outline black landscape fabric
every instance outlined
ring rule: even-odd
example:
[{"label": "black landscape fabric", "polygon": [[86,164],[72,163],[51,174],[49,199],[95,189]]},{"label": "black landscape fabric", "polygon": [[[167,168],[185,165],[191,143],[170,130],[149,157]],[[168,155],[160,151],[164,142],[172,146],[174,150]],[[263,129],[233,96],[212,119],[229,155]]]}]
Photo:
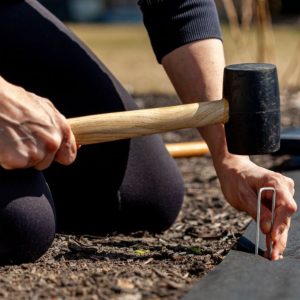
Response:
[{"label": "black landscape fabric", "polygon": [[[300,300],[300,214],[299,210],[293,218],[292,225],[289,235],[288,246],[284,254],[284,259],[280,261],[270,261],[260,256],[256,256],[252,253],[254,249],[256,224],[253,220],[249,226],[241,239],[240,250],[231,250],[224,261],[192,288],[190,292],[182,300],[199,300],[203,299],[218,300],[228,299],[233,300],[259,300],[261,299],[266,300],[270,299],[275,300],[279,299],[292,300]],[[300,204],[300,189],[296,187],[300,186],[300,170],[284,173],[295,180],[296,189],[296,193],[295,197],[298,205]],[[263,249],[264,236],[261,234],[260,245]]]}]

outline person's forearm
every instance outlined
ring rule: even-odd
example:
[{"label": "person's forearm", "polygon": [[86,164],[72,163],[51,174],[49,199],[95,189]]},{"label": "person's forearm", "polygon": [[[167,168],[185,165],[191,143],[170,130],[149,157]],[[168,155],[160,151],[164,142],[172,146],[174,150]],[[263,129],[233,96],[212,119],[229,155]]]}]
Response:
[{"label": "person's forearm", "polygon": [[[223,45],[221,41],[217,39],[206,39],[188,44],[176,49],[165,56],[162,61],[164,67],[182,102],[186,103],[202,101],[210,101],[222,99],[223,79],[223,75],[225,64]],[[198,129],[202,136],[207,143],[213,158],[215,165],[220,163],[221,160],[230,155],[227,150],[226,138],[223,124],[218,124]]]}]

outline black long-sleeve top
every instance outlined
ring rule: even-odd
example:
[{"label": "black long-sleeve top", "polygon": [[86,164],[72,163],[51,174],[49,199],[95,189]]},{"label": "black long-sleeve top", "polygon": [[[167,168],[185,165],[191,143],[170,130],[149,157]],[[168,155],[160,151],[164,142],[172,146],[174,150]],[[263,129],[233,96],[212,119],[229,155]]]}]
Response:
[{"label": "black long-sleeve top", "polygon": [[[175,49],[190,42],[211,38],[216,38],[221,39],[221,31],[217,12],[214,0],[137,0],[143,15],[144,24],[147,30],[154,52],[159,63],[160,63],[163,56]],[[11,3],[20,1],[22,0],[0,0],[1,3]]]},{"label": "black long-sleeve top", "polygon": [[219,20],[214,0],[139,0],[138,3],[141,9],[143,16],[143,20],[149,36],[154,52],[159,63],[161,62],[162,57],[177,48],[185,44],[198,40],[213,38],[221,39],[221,33]]}]

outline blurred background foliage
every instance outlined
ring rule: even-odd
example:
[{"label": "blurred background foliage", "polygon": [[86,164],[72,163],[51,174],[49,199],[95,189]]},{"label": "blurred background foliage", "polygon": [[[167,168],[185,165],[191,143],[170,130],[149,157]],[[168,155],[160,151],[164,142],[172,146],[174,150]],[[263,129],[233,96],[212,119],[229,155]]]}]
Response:
[{"label": "blurred background foliage", "polygon": [[[40,2],[52,12],[80,37],[112,71],[115,75],[130,91],[138,93],[156,92],[161,93],[175,93],[161,66],[156,61],[151,48],[148,37],[142,22],[142,16],[136,0],[40,0]],[[227,64],[246,62],[269,62],[277,65],[281,89],[289,88],[300,90],[300,1],[296,0],[215,0],[221,22],[226,60]]]}]

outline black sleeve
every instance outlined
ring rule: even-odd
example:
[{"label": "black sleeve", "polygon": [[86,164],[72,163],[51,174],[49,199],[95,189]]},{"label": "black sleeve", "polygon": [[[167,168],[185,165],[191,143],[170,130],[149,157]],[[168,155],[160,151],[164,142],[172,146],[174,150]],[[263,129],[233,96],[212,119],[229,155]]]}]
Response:
[{"label": "black sleeve", "polygon": [[143,20],[149,36],[154,52],[159,63],[161,63],[162,57],[176,48],[193,41],[214,38],[221,39],[221,31],[217,12],[214,0],[139,0],[138,3],[143,15]]}]

